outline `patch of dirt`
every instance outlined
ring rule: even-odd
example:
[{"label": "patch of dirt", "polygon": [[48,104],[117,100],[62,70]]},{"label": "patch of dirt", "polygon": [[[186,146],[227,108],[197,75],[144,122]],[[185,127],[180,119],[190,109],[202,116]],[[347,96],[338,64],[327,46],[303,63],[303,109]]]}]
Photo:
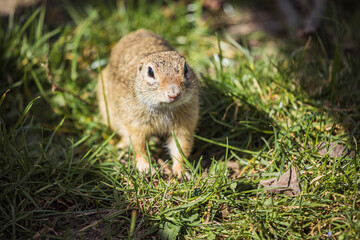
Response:
[{"label": "patch of dirt", "polygon": [[[129,234],[130,224],[127,218],[131,218],[130,214],[124,213],[119,213],[119,210],[115,209],[108,209],[101,211],[95,211],[87,210],[87,212],[81,214],[66,216],[57,216],[49,219],[47,226],[43,226],[31,239],[37,239],[45,235],[54,235],[62,238],[81,239],[93,240],[98,239],[129,239]],[[160,239],[160,237],[156,231],[150,230],[151,226],[145,219],[140,216],[136,219],[135,228],[132,237],[135,238],[139,238],[147,240],[151,240]]]}]

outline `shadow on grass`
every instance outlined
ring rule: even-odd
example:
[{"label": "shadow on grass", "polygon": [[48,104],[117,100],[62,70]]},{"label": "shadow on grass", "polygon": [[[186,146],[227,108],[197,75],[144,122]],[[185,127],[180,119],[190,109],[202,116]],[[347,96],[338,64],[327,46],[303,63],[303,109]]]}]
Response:
[{"label": "shadow on grass", "polygon": [[273,138],[273,122],[268,116],[268,114],[263,112],[248,102],[245,96],[241,92],[235,93],[227,86],[220,84],[216,84],[212,79],[202,76],[201,101],[201,115],[195,139],[195,144],[193,154],[193,158],[198,159],[202,156],[204,160],[202,163],[204,168],[208,168],[213,159],[222,161],[229,159],[224,159],[226,151],[236,151],[236,158],[246,158],[257,153],[259,154],[265,144],[271,145]]},{"label": "shadow on grass", "polygon": [[[234,20],[238,24],[224,22],[222,27],[230,31],[235,28],[249,30],[241,36],[237,35],[237,40],[250,48],[251,35],[263,31],[280,43],[280,50],[285,56],[289,57],[288,64],[284,67],[279,66],[279,70],[283,71],[293,78],[288,80],[294,82],[299,90],[308,93],[306,102],[319,109],[319,113],[326,113],[338,121],[332,128],[333,133],[349,133],[350,138],[360,139],[360,125],[360,82],[358,77],[360,72],[360,50],[358,30],[358,24],[360,4],[358,1],[350,0],[326,4],[320,17],[321,23],[317,31],[310,35],[301,37],[296,33],[298,29],[292,29],[279,9],[280,0],[275,4],[261,0],[253,2],[242,2],[230,1],[234,6],[242,11],[250,13],[250,19],[244,20]],[[309,12],[302,12],[300,3],[293,3],[298,15],[308,16]],[[315,4],[316,1],[308,1],[307,4]],[[300,22],[298,27],[305,23]]]},{"label": "shadow on grass", "polygon": [[360,54],[346,48],[344,39],[339,39],[332,43],[327,42],[326,44],[320,39],[332,39],[336,37],[341,38],[342,33],[336,34],[328,31],[333,31],[339,23],[332,23],[324,23],[325,26],[319,30],[318,36],[312,36],[311,43],[308,50],[305,50],[303,56],[294,56],[294,62],[289,68],[298,74],[296,74],[296,82],[309,96],[309,103],[317,107],[320,111],[332,116],[337,119],[337,123],[332,126],[333,133],[337,133],[348,132],[351,138],[359,139],[360,135],[360,106],[360,82],[358,77],[360,73]]}]

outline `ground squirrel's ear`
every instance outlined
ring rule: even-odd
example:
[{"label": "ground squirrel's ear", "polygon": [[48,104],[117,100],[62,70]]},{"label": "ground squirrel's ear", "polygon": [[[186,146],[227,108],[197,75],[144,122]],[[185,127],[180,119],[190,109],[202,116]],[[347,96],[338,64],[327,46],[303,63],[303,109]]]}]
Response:
[{"label": "ground squirrel's ear", "polygon": [[141,60],[138,65],[138,71],[141,71],[143,67],[143,60]]}]

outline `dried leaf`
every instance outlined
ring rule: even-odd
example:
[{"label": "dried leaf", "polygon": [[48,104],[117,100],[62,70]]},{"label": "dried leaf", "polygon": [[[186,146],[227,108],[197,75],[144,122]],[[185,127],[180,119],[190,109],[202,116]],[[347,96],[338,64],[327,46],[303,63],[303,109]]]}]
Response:
[{"label": "dried leaf", "polygon": [[317,146],[319,156],[320,155],[325,155],[328,153],[331,158],[335,158],[334,157],[340,158],[342,156],[349,155],[351,158],[354,157],[355,153],[354,151],[351,151],[343,146],[339,144],[335,143],[329,143],[327,147],[326,145],[328,144],[324,142],[320,142]]},{"label": "dried leaf", "polygon": [[265,194],[270,192],[275,193],[282,193],[288,196],[293,197],[299,195],[300,191],[299,184],[297,169],[295,167],[291,167],[288,171],[283,174],[279,179],[277,182],[277,178],[274,178],[266,180],[262,180],[258,183],[262,186],[266,188],[268,187],[273,189],[269,189],[265,190]]}]

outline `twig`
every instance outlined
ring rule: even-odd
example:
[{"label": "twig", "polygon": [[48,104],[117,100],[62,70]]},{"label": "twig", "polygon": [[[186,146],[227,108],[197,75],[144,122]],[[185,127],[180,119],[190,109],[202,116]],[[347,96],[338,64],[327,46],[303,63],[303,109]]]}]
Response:
[{"label": "twig", "polygon": [[45,68],[48,80],[51,82],[52,86],[52,90],[53,92],[57,91],[69,94],[88,104],[93,105],[95,105],[90,103],[89,103],[83,99],[78,95],[68,90],[62,88],[58,85],[57,85],[52,76],[50,72],[49,65],[49,61],[47,57],[46,58],[46,62],[45,64],[41,64],[41,66]]},{"label": "twig", "polygon": [[212,203],[211,205],[211,200],[209,200],[208,205],[207,211],[207,215],[206,219],[204,223],[207,224],[205,223],[209,223],[210,219],[211,215],[210,217],[211,213],[211,209]]}]

